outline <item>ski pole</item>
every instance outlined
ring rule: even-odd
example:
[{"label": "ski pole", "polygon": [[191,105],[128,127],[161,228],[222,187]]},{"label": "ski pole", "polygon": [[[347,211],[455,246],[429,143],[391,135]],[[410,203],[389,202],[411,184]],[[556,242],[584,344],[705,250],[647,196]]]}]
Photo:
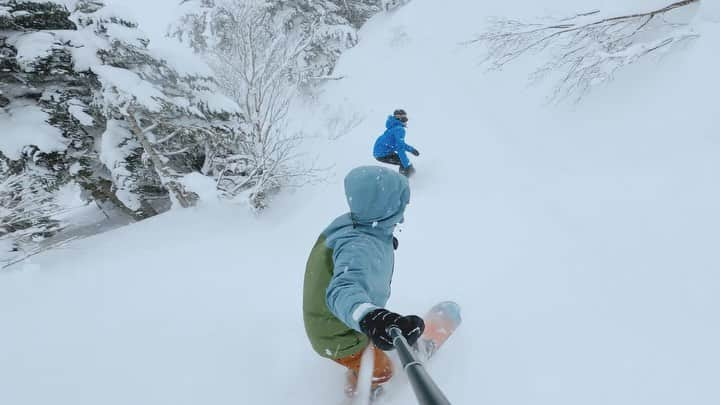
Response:
[{"label": "ski pole", "polygon": [[420,405],[450,405],[449,401],[427,372],[421,362],[415,357],[410,348],[400,329],[395,326],[389,329],[389,334],[393,340],[393,345],[397,350],[405,371],[410,381],[417,400]]}]

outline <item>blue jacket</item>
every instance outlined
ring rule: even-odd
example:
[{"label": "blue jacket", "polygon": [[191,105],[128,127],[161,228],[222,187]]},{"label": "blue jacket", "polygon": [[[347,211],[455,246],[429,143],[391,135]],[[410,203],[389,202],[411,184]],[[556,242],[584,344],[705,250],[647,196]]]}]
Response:
[{"label": "blue jacket", "polygon": [[326,246],[332,250],[333,274],[326,291],[326,304],[331,313],[352,329],[360,331],[358,322],[368,312],[377,307],[384,307],[390,295],[390,287],[394,264],[394,254],[392,236],[395,225],[402,222],[405,208],[410,198],[410,190],[407,178],[392,170],[376,166],[363,166],[352,170],[345,178],[345,193],[351,211],[333,221],[323,233],[326,238]]},{"label": "blue jacket", "polygon": [[414,152],[415,148],[405,143],[405,137],[406,131],[403,123],[393,116],[389,116],[386,121],[386,130],[376,141],[374,145],[373,154],[375,158],[379,158],[387,156],[393,153],[397,153],[403,167],[407,168],[411,164],[406,154],[406,151]]}]

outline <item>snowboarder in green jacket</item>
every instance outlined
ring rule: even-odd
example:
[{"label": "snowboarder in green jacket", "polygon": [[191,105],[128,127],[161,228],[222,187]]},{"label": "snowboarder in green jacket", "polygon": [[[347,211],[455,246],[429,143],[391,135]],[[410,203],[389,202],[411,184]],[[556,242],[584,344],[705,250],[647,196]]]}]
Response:
[{"label": "snowboarder in green jacket", "polygon": [[351,170],[344,180],[345,192],[350,211],[334,220],[320,235],[311,252],[307,262],[304,282],[303,309],[305,328],[313,349],[320,355],[345,366],[348,370],[347,395],[354,395],[362,354],[371,342],[378,350],[374,350],[375,356],[372,385],[374,390],[392,377],[392,363],[383,351],[392,350],[393,344],[388,331],[390,327],[399,327],[409,344],[414,344],[424,331],[424,321],[416,315],[403,316],[384,308],[390,296],[390,287],[394,265],[394,250],[398,246],[393,234],[395,225],[402,222],[405,208],[410,198],[410,188],[406,177],[389,169],[376,166],[363,166]]}]

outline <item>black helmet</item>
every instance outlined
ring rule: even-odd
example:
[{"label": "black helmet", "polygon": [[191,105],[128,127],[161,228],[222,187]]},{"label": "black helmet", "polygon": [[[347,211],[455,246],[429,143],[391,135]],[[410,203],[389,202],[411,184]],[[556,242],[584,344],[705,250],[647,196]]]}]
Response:
[{"label": "black helmet", "polygon": [[397,109],[393,112],[393,116],[400,121],[404,123],[406,123],[408,120],[406,111],[403,109]]}]

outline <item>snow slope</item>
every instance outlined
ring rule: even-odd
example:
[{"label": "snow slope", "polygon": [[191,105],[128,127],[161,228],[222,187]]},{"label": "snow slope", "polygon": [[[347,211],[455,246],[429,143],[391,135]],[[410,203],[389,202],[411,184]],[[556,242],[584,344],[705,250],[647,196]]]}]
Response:
[{"label": "snow slope", "polygon": [[[703,36],[685,51],[629,69],[577,107],[543,105],[546,86],[527,88],[528,59],[501,73],[484,74],[477,64],[482,50],[457,46],[480,30],[485,15],[532,16],[597,8],[593,1],[501,2],[447,1],[442,9],[427,1],[417,0],[394,13],[375,17],[361,32],[361,45],[344,55],[336,73],[346,78],[329,84],[313,105],[298,106],[296,126],[316,136],[310,149],[320,153],[320,164],[333,164],[333,178],[283,197],[261,218],[248,217],[245,208],[213,204],[171,213],[63,247],[0,274],[0,403],[17,405],[62,404],[340,404],[343,371],[312,352],[302,327],[301,292],[305,259],[319,231],[345,209],[341,178],[349,168],[372,163],[371,145],[392,108],[403,107],[411,114],[407,141],[420,149],[410,206],[401,229],[390,308],[402,313],[421,312],[440,299],[454,299],[464,307],[464,324],[428,369],[454,404],[718,404],[720,371],[719,274],[720,127],[717,109],[720,26],[710,18],[697,23]],[[329,119],[365,116],[359,125],[335,142],[326,129]],[[400,369],[385,403],[396,405],[415,403]],[[602,7],[623,9],[623,1],[604,0]]]}]

